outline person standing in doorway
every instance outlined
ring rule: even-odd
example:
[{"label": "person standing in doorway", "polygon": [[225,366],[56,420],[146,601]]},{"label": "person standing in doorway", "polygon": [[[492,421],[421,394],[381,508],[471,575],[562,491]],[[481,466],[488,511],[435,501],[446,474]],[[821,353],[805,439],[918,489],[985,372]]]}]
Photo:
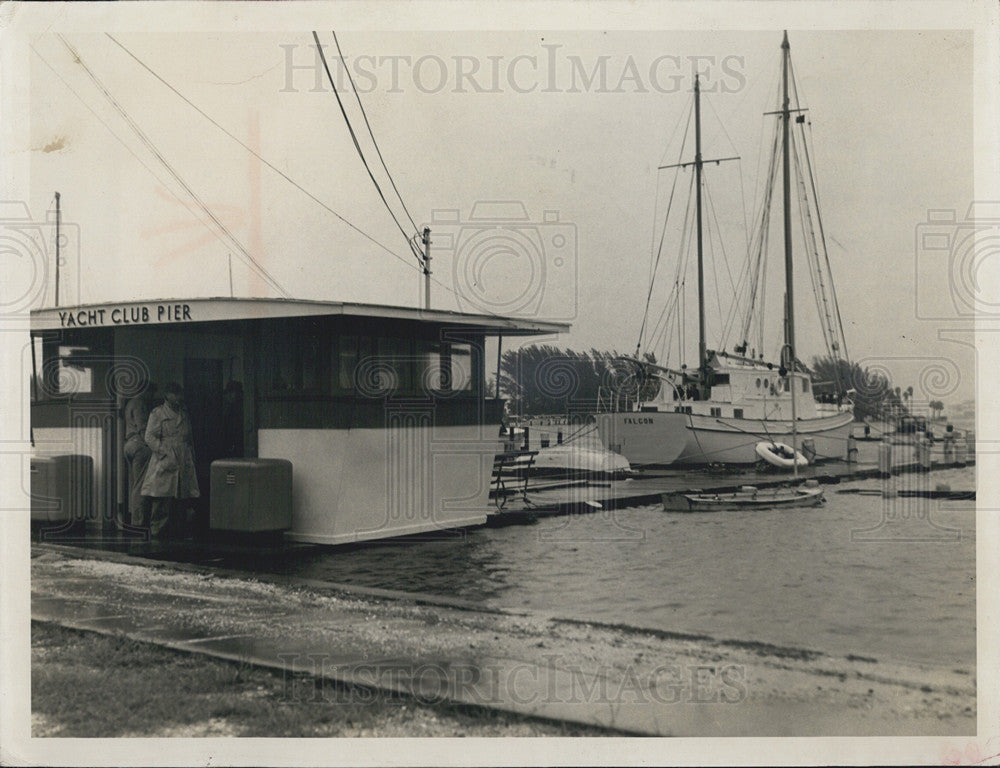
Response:
[{"label": "person standing in doorway", "polygon": [[134,527],[145,528],[149,522],[150,499],[141,494],[141,489],[152,452],[144,439],[153,399],[157,386],[154,382],[148,382],[137,395],[129,400],[125,407],[124,416],[126,437],[124,447],[124,453],[129,469],[128,519]]},{"label": "person standing in doorway", "polygon": [[152,453],[141,490],[142,494],[152,497],[150,521],[150,533],[155,538],[164,538],[176,534],[184,522],[180,515],[187,511],[183,500],[200,497],[194,460],[191,423],[183,404],[183,390],[179,384],[172,382],[165,387],[165,402],[151,411],[144,437]]}]

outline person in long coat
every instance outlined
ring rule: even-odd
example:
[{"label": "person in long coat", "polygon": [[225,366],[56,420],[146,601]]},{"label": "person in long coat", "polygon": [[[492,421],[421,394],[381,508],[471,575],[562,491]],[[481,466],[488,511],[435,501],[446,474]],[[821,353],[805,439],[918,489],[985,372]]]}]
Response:
[{"label": "person in long coat", "polygon": [[152,453],[144,439],[151,408],[151,403],[157,387],[155,383],[150,382],[126,404],[124,418],[126,429],[126,440],[124,446],[124,454],[129,467],[129,495],[128,506],[129,520],[133,526],[144,528],[148,523],[150,508],[150,498],[141,495],[141,489]]},{"label": "person in long coat", "polygon": [[183,500],[200,496],[194,460],[191,423],[183,404],[183,391],[179,384],[171,382],[165,389],[165,402],[151,411],[144,437],[152,452],[141,491],[143,495],[151,497],[150,532],[154,538],[162,538],[172,533],[174,529],[182,524],[180,515],[184,510]]}]

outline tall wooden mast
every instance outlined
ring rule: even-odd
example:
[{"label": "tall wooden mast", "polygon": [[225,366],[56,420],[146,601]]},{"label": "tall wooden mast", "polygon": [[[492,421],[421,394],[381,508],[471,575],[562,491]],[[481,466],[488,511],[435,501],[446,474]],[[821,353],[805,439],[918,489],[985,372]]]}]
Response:
[{"label": "tall wooden mast", "polygon": [[783,362],[790,370],[794,369],[796,359],[794,325],[792,242],[790,165],[790,107],[788,87],[788,75],[790,48],[786,31],[785,30],[782,46],[782,83],[783,97],[781,114],[782,124],[783,190],[784,225],[785,285],[787,318],[785,343],[789,359]]},{"label": "tall wooden mast", "polygon": [[702,213],[702,170],[703,164],[701,146],[700,93],[699,77],[696,73],[694,82],[695,138],[695,165],[697,249],[698,308],[699,314],[699,371],[704,375],[707,370],[707,355],[705,315],[703,250]]},{"label": "tall wooden mast", "polygon": [[780,361],[787,368],[786,379],[791,397],[792,462],[794,476],[798,478],[797,447],[796,378],[794,374],[796,357],[794,337],[794,320],[793,277],[790,190],[790,106],[788,88],[788,75],[790,48],[786,31],[785,30],[782,45],[782,84],[783,96],[781,117],[782,123],[783,185],[785,272],[785,303],[786,321],[785,325],[786,339],[782,352],[787,352],[787,360]]},{"label": "tall wooden mast", "polygon": [[696,201],[696,222],[699,340],[699,359],[700,391],[703,397],[707,395],[706,379],[708,366],[705,295],[704,278],[702,179],[704,162],[719,164],[724,161],[740,159],[739,157],[711,158],[707,161],[703,161],[701,141],[700,88],[699,77],[696,73],[694,81],[695,147],[695,159],[690,162],[681,162],[676,164],[659,166],[659,170],[671,168],[685,168],[693,165],[695,169]]}]

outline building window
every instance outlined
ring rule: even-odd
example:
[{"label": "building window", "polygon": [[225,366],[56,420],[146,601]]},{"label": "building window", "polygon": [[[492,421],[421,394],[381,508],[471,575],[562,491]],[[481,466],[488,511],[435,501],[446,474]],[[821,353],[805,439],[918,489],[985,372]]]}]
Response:
[{"label": "building window", "polygon": [[744,412],[742,408],[734,408],[734,418],[741,419],[743,418],[744,414]]},{"label": "building window", "polygon": [[415,366],[412,351],[412,340],[394,337],[382,337],[377,340],[377,371],[381,381],[380,388],[388,393],[412,392],[414,388],[413,373]]},{"label": "building window", "polygon": [[356,371],[359,360],[359,337],[355,335],[346,335],[344,336],[334,336],[331,343],[331,357],[336,363],[336,368],[331,379],[335,392],[352,392],[356,385]]},{"label": "building window", "polygon": [[722,413],[721,407],[710,407],[710,415],[716,417],[721,417]]},{"label": "building window", "polygon": [[423,395],[431,395],[450,389],[450,357],[441,350],[443,345],[437,342],[423,341],[417,341],[414,358],[415,365],[414,383],[417,390]]},{"label": "building window", "polygon": [[48,397],[94,394],[94,358],[90,346],[76,345],[58,345],[42,344],[43,358],[35,383],[37,387],[39,400]]},{"label": "building window", "polygon": [[474,366],[472,345],[467,343],[451,343],[451,390],[457,392],[472,391],[474,387]]},{"label": "building window", "polygon": [[322,391],[321,381],[325,362],[321,336],[318,329],[310,324],[284,322],[277,327],[274,339],[274,355],[271,366],[270,387],[273,392],[292,394],[315,394]]}]

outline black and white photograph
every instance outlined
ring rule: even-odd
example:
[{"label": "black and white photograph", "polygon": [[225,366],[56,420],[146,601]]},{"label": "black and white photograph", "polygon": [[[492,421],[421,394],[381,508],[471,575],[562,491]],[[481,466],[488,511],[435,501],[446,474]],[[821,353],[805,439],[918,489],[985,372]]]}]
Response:
[{"label": "black and white photograph", "polygon": [[1000,764],[997,625],[998,488],[991,478],[998,428],[993,388],[1000,300],[1000,6],[986,0],[889,2],[155,2],[7,3],[0,7],[2,449],[0,593],[0,761],[5,765],[133,765]]}]

